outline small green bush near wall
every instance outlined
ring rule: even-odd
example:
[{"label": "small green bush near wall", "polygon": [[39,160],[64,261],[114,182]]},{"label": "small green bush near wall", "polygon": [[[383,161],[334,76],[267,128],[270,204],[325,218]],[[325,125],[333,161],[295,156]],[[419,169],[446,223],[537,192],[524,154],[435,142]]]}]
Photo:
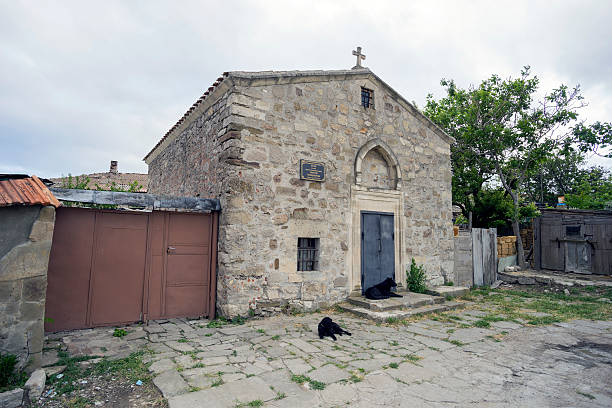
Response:
[{"label": "small green bush near wall", "polygon": [[17,372],[15,368],[17,364],[17,359],[15,355],[9,354],[0,354],[0,393],[23,385],[27,379],[27,375],[22,372]]},{"label": "small green bush near wall", "polygon": [[423,265],[417,265],[415,259],[412,257],[410,269],[406,271],[407,279],[407,287],[411,292],[420,293],[425,293],[427,289],[425,282],[426,278],[425,269]]}]

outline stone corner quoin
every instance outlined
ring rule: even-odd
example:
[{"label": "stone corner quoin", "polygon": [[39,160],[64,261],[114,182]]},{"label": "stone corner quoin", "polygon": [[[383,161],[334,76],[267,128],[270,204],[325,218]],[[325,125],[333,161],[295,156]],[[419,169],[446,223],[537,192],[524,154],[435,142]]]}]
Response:
[{"label": "stone corner quoin", "polygon": [[[149,193],[219,198],[222,209],[219,226],[217,309],[225,316],[244,314],[251,308],[274,312],[287,305],[310,310],[326,306],[342,300],[361,287],[360,211],[378,211],[394,214],[395,279],[404,285],[411,258],[425,265],[430,285],[441,284],[453,275],[453,247],[451,201],[451,172],[449,139],[427,119],[374,75],[334,75],[298,76],[282,79],[231,78],[231,84],[217,94],[213,93],[206,107],[193,112],[182,128],[149,158]],[[316,271],[297,271],[297,244],[300,237],[319,238],[319,263]],[[324,163],[325,179],[321,182],[301,180],[299,172],[300,159]],[[361,88],[374,91],[374,107],[366,108],[361,105]]]}]

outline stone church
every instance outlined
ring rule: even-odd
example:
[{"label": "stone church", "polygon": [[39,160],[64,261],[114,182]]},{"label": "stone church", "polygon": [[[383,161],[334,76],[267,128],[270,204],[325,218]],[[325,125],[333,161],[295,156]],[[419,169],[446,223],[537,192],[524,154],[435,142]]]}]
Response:
[{"label": "stone church", "polygon": [[226,316],[244,315],[251,309],[268,311],[283,307],[295,307],[310,310],[327,306],[344,299],[351,293],[359,293],[391,275],[402,286],[412,258],[426,267],[429,284],[438,285],[453,278],[453,255],[450,146],[453,140],[374,73],[360,64],[364,57],[358,48],[356,66],[349,70],[307,71],[225,72],[166,134],[144,159],[149,167],[149,193],[219,198],[222,210],[219,224],[217,294],[217,311]]}]

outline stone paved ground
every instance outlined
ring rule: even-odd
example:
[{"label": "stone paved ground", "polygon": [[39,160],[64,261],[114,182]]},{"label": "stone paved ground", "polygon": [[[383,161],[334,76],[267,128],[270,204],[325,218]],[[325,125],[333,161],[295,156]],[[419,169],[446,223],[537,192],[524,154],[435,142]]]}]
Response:
[{"label": "stone paved ground", "polygon": [[262,401],[266,407],[453,407],[457,406],[500,407],[611,407],[612,401],[612,322],[579,320],[547,326],[532,327],[509,321],[492,322],[490,328],[467,327],[482,315],[482,311],[470,309],[451,313],[451,318],[441,319],[431,318],[406,324],[380,325],[344,314],[329,314],[353,333],[352,337],[340,337],[336,343],[329,339],[319,340],[316,334],[317,323],[325,315],[317,313],[301,316],[281,316],[215,328],[206,328],[206,321],[188,321],[179,319],[151,323],[144,327],[131,327],[127,338],[113,338],[108,328],[72,332],[62,338],[71,354],[122,355],[146,346],[155,353],[149,355],[154,382],[168,400],[170,408],[220,407],[255,406]]}]

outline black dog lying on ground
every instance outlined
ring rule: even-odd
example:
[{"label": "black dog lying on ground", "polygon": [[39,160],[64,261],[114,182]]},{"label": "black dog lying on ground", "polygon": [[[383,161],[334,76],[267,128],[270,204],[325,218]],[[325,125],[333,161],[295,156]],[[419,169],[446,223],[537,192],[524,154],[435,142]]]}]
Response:
[{"label": "black dog lying on ground", "polygon": [[365,298],[373,300],[387,299],[391,297],[404,297],[391,291],[391,288],[397,286],[396,282],[391,278],[387,278],[382,282],[369,288],[365,292]]},{"label": "black dog lying on ground", "polygon": [[330,318],[325,316],[318,325],[318,331],[320,339],[322,339],[326,336],[330,336],[335,342],[337,339],[334,334],[342,335],[345,334],[351,337],[351,333],[343,329]]}]

